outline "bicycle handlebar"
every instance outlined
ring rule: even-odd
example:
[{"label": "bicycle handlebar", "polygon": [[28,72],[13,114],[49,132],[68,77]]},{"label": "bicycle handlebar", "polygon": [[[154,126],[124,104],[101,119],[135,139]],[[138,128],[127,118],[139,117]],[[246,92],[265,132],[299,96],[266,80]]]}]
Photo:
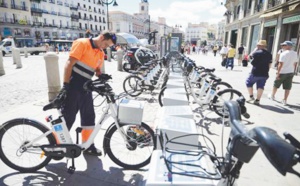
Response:
[{"label": "bicycle handlebar", "polygon": [[[225,101],[224,106],[228,110],[230,118],[230,126],[232,130],[232,136],[239,136],[247,140],[242,140],[242,143],[247,146],[242,150],[246,151],[249,144],[249,150],[251,150],[250,143],[256,142],[256,143],[262,150],[267,158],[276,169],[284,176],[288,172],[298,175],[300,178],[300,174],[298,172],[294,171],[292,167],[300,161],[299,141],[292,136],[285,132],[285,137],[291,141],[289,143],[279,136],[275,130],[265,127],[256,127],[249,131],[247,130],[245,126],[241,121],[241,112],[239,108],[238,102],[234,101]],[[235,154],[235,155],[239,160],[239,155]],[[237,149],[233,149],[234,151],[238,151]],[[251,155],[253,156],[256,151]]]}]

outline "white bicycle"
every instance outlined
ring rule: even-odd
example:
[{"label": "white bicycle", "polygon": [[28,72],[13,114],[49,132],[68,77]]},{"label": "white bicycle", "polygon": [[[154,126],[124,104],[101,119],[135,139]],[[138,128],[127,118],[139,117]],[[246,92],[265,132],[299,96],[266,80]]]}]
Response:
[{"label": "white bicycle", "polygon": [[112,117],[114,121],[106,131],[103,142],[103,149],[114,163],[126,169],[138,169],[148,164],[151,158],[152,152],[155,148],[154,137],[154,132],[148,125],[142,122],[138,123],[124,123],[119,117],[119,105],[116,104],[116,99],[121,98],[115,96],[110,85],[107,82],[108,79],[98,79],[94,81],[90,81],[85,84],[85,89],[89,91],[95,91],[100,95],[106,97],[106,105],[98,123],[95,127],[90,137],[85,143],[77,144],[73,143],[65,123],[64,117],[61,112],[62,103],[61,99],[56,99],[52,102],[44,107],[44,110],[53,109],[57,109],[59,115],[57,119],[52,120],[52,118],[48,117],[52,125],[51,129],[37,121],[25,118],[19,118],[8,121],[0,126],[0,157],[5,164],[10,167],[21,172],[34,172],[42,168],[48,164],[51,159],[59,160],[65,157],[72,160],[72,165],[69,168],[70,173],[75,171],[74,159],[81,155],[81,152],[87,149],[94,141],[94,139],[100,130],[102,125],[108,117]]}]

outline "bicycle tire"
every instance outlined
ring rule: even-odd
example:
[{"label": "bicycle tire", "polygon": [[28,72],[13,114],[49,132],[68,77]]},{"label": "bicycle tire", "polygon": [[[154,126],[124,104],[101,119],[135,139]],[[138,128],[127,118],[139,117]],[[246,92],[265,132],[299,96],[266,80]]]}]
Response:
[{"label": "bicycle tire", "polygon": [[[221,81],[222,82],[217,82],[212,85],[213,88],[215,88],[215,90],[220,91],[225,89],[229,89],[233,87],[229,84],[229,83]],[[221,89],[217,87],[220,86],[223,85],[224,87],[224,89],[219,90]]]},{"label": "bicycle tire", "polygon": [[167,87],[165,87],[167,86],[163,87],[159,93],[158,97],[158,101],[160,106],[163,107],[163,101],[164,91],[165,91]]},{"label": "bicycle tire", "polygon": [[[234,95],[238,96],[236,98],[242,96],[242,93],[234,89],[225,89],[223,90],[218,92],[216,96],[213,98],[212,103],[212,108],[214,112],[218,115],[222,117],[228,118],[229,117],[228,115],[224,115],[223,110],[224,101],[232,100],[234,97],[235,99]],[[229,93],[229,99],[222,99],[222,96],[226,94]]]},{"label": "bicycle tire", "polygon": [[[20,152],[22,145],[31,141],[29,139],[33,139],[42,134],[48,131],[49,129],[39,122],[24,118],[19,118],[17,119],[11,120],[3,124],[3,126],[0,131],[0,158],[5,164],[11,168],[24,173],[29,172],[34,172],[42,168],[48,164],[52,158],[51,156],[46,156],[42,157],[42,150],[38,147],[30,149],[26,149],[24,152]],[[49,144],[53,145],[57,143],[53,135],[49,135],[42,141],[38,141],[38,144],[49,145]],[[31,165],[31,163],[34,163],[37,162],[36,165]],[[35,135],[34,132],[40,133]],[[18,164],[20,161],[21,165]],[[13,148],[16,147],[16,149]]]},{"label": "bicycle tire", "polygon": [[[151,156],[153,151],[156,147],[156,144],[154,142],[154,132],[149,126],[142,122],[141,125],[132,124],[134,125],[120,124],[120,128],[126,131],[126,135],[128,140],[130,139],[130,144],[135,148],[129,149],[123,139],[118,130],[116,125],[112,124],[113,125],[108,132],[104,135],[103,146],[104,150],[113,162],[125,169],[134,170],[140,169],[150,163]],[[143,134],[139,134],[131,130],[137,127],[141,127]],[[142,157],[144,152],[146,155]],[[145,136],[145,134],[149,135],[151,136]]]},{"label": "bicycle tire", "polygon": [[123,88],[125,93],[133,97],[136,97],[140,95],[141,93],[142,95],[143,89],[140,84],[142,83],[142,78],[139,77],[134,75],[132,75],[127,77],[126,77],[123,82]]}]

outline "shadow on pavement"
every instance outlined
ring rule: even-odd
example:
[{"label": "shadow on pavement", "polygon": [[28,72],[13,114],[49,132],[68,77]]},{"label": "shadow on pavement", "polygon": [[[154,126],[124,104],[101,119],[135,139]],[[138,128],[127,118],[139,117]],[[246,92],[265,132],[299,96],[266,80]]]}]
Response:
[{"label": "shadow on pavement", "polygon": [[[288,109],[280,105],[276,106],[278,107],[269,105],[262,105],[262,104],[258,107],[260,107],[267,110],[273,111],[278,113],[287,114],[294,114],[294,111]],[[299,107],[298,108],[299,110]]]},{"label": "shadow on pavement", "polygon": [[0,181],[1,185],[5,186],[16,185],[45,185],[43,186],[52,185],[60,185],[61,181],[57,175],[52,173],[40,171],[33,173],[22,173],[16,172],[8,174],[0,178]]},{"label": "shadow on pavement", "polygon": [[[6,175],[1,178],[0,179],[1,186],[4,185],[46,185],[44,186],[51,185],[61,185],[59,186],[68,185],[76,186],[83,185],[107,185],[111,186],[116,185],[138,185],[143,180],[143,176],[140,174],[132,171],[130,175],[125,175],[123,169],[115,167],[110,167],[108,171],[103,170],[102,160],[95,156],[83,155],[86,162],[86,170],[82,171],[76,171],[72,174],[67,173],[66,163],[58,162],[60,163],[51,163],[45,167],[47,172],[43,171],[39,171],[34,173],[21,173],[17,172]],[[76,159],[75,162],[75,166],[79,167],[80,165],[78,162],[76,166]],[[128,181],[124,180],[125,176]]]},{"label": "shadow on pavement", "polygon": [[[196,125],[200,127],[202,127],[202,129],[205,129],[209,135],[214,135],[219,136],[219,135],[210,131],[210,127],[213,122],[214,125],[215,121],[210,121],[206,118],[205,120],[203,119],[199,119],[201,120],[197,123],[196,121]],[[209,121],[210,122],[203,122],[205,121]]]},{"label": "shadow on pavement", "polygon": [[299,111],[300,111],[300,105],[298,104],[299,105],[295,105],[287,104],[287,107],[294,110]]}]

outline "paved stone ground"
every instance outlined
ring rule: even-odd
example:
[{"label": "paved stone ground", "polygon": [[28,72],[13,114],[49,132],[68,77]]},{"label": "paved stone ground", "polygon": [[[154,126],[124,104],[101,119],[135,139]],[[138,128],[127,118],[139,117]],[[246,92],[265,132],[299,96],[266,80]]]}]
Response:
[{"label": "paved stone ground", "polygon": [[[39,172],[32,174],[21,174],[9,168],[0,160],[0,185],[143,185],[147,176],[147,166],[143,170],[135,171],[126,171],[115,165],[107,156],[98,158],[87,156],[80,156],[76,161],[76,172],[72,175],[68,174],[65,167],[66,165],[64,161],[57,162],[53,161],[47,166]],[[55,114],[53,111],[42,112],[42,106],[46,104],[48,99],[45,63],[42,55],[26,58],[22,57],[23,69],[15,69],[11,57],[4,57],[4,64],[6,75],[0,77],[0,124],[15,117],[28,117],[43,122],[46,115]],[[289,106],[282,106],[279,101],[271,101],[267,99],[267,94],[271,92],[275,72],[272,68],[270,72],[270,77],[266,85],[265,92],[261,101],[261,106],[246,104],[251,117],[249,120],[245,121],[250,129],[255,126],[267,126],[275,129],[281,134],[285,131],[289,131],[295,136],[300,136],[300,127],[299,123],[300,117],[300,80],[299,76],[295,76],[292,90],[288,102]],[[244,165],[241,172],[241,176],[238,182],[239,185],[248,186],[252,185],[277,186],[285,185],[292,186],[299,185],[299,179],[291,175],[284,177],[279,174],[270,164],[259,150],[250,163]],[[197,64],[207,67],[215,67],[217,75],[247,96],[247,91],[245,87],[245,80],[251,68],[250,66],[246,67],[236,66],[233,71],[225,70],[220,64],[220,57],[214,57],[210,52],[207,56],[199,55],[191,55],[190,57],[196,60]],[[214,113],[209,115],[207,110],[199,112],[195,112],[195,119],[198,124],[199,132],[206,134],[213,140],[218,149],[221,149],[220,141],[222,128],[220,119]],[[117,66],[116,62],[106,62],[106,72],[113,75],[113,81],[111,84],[116,93],[122,92],[122,85],[123,79],[129,74],[117,71]],[[159,106],[156,101],[152,102],[147,102],[152,96],[148,94],[140,98],[147,101],[144,112],[144,121],[148,124],[152,126]],[[68,55],[60,53],[59,56],[60,78],[62,79],[63,67]],[[101,147],[103,134],[99,134],[95,141],[97,147]],[[279,89],[277,97],[278,99],[283,96],[283,91]],[[225,126],[225,137],[229,132],[229,128]],[[77,117],[77,121],[71,131],[79,125]],[[102,109],[97,108],[97,114]],[[197,108],[197,105],[192,105],[193,108]],[[300,167],[296,166],[298,172]],[[206,116],[205,121],[202,116]],[[157,98],[156,94],[153,98]]]}]

